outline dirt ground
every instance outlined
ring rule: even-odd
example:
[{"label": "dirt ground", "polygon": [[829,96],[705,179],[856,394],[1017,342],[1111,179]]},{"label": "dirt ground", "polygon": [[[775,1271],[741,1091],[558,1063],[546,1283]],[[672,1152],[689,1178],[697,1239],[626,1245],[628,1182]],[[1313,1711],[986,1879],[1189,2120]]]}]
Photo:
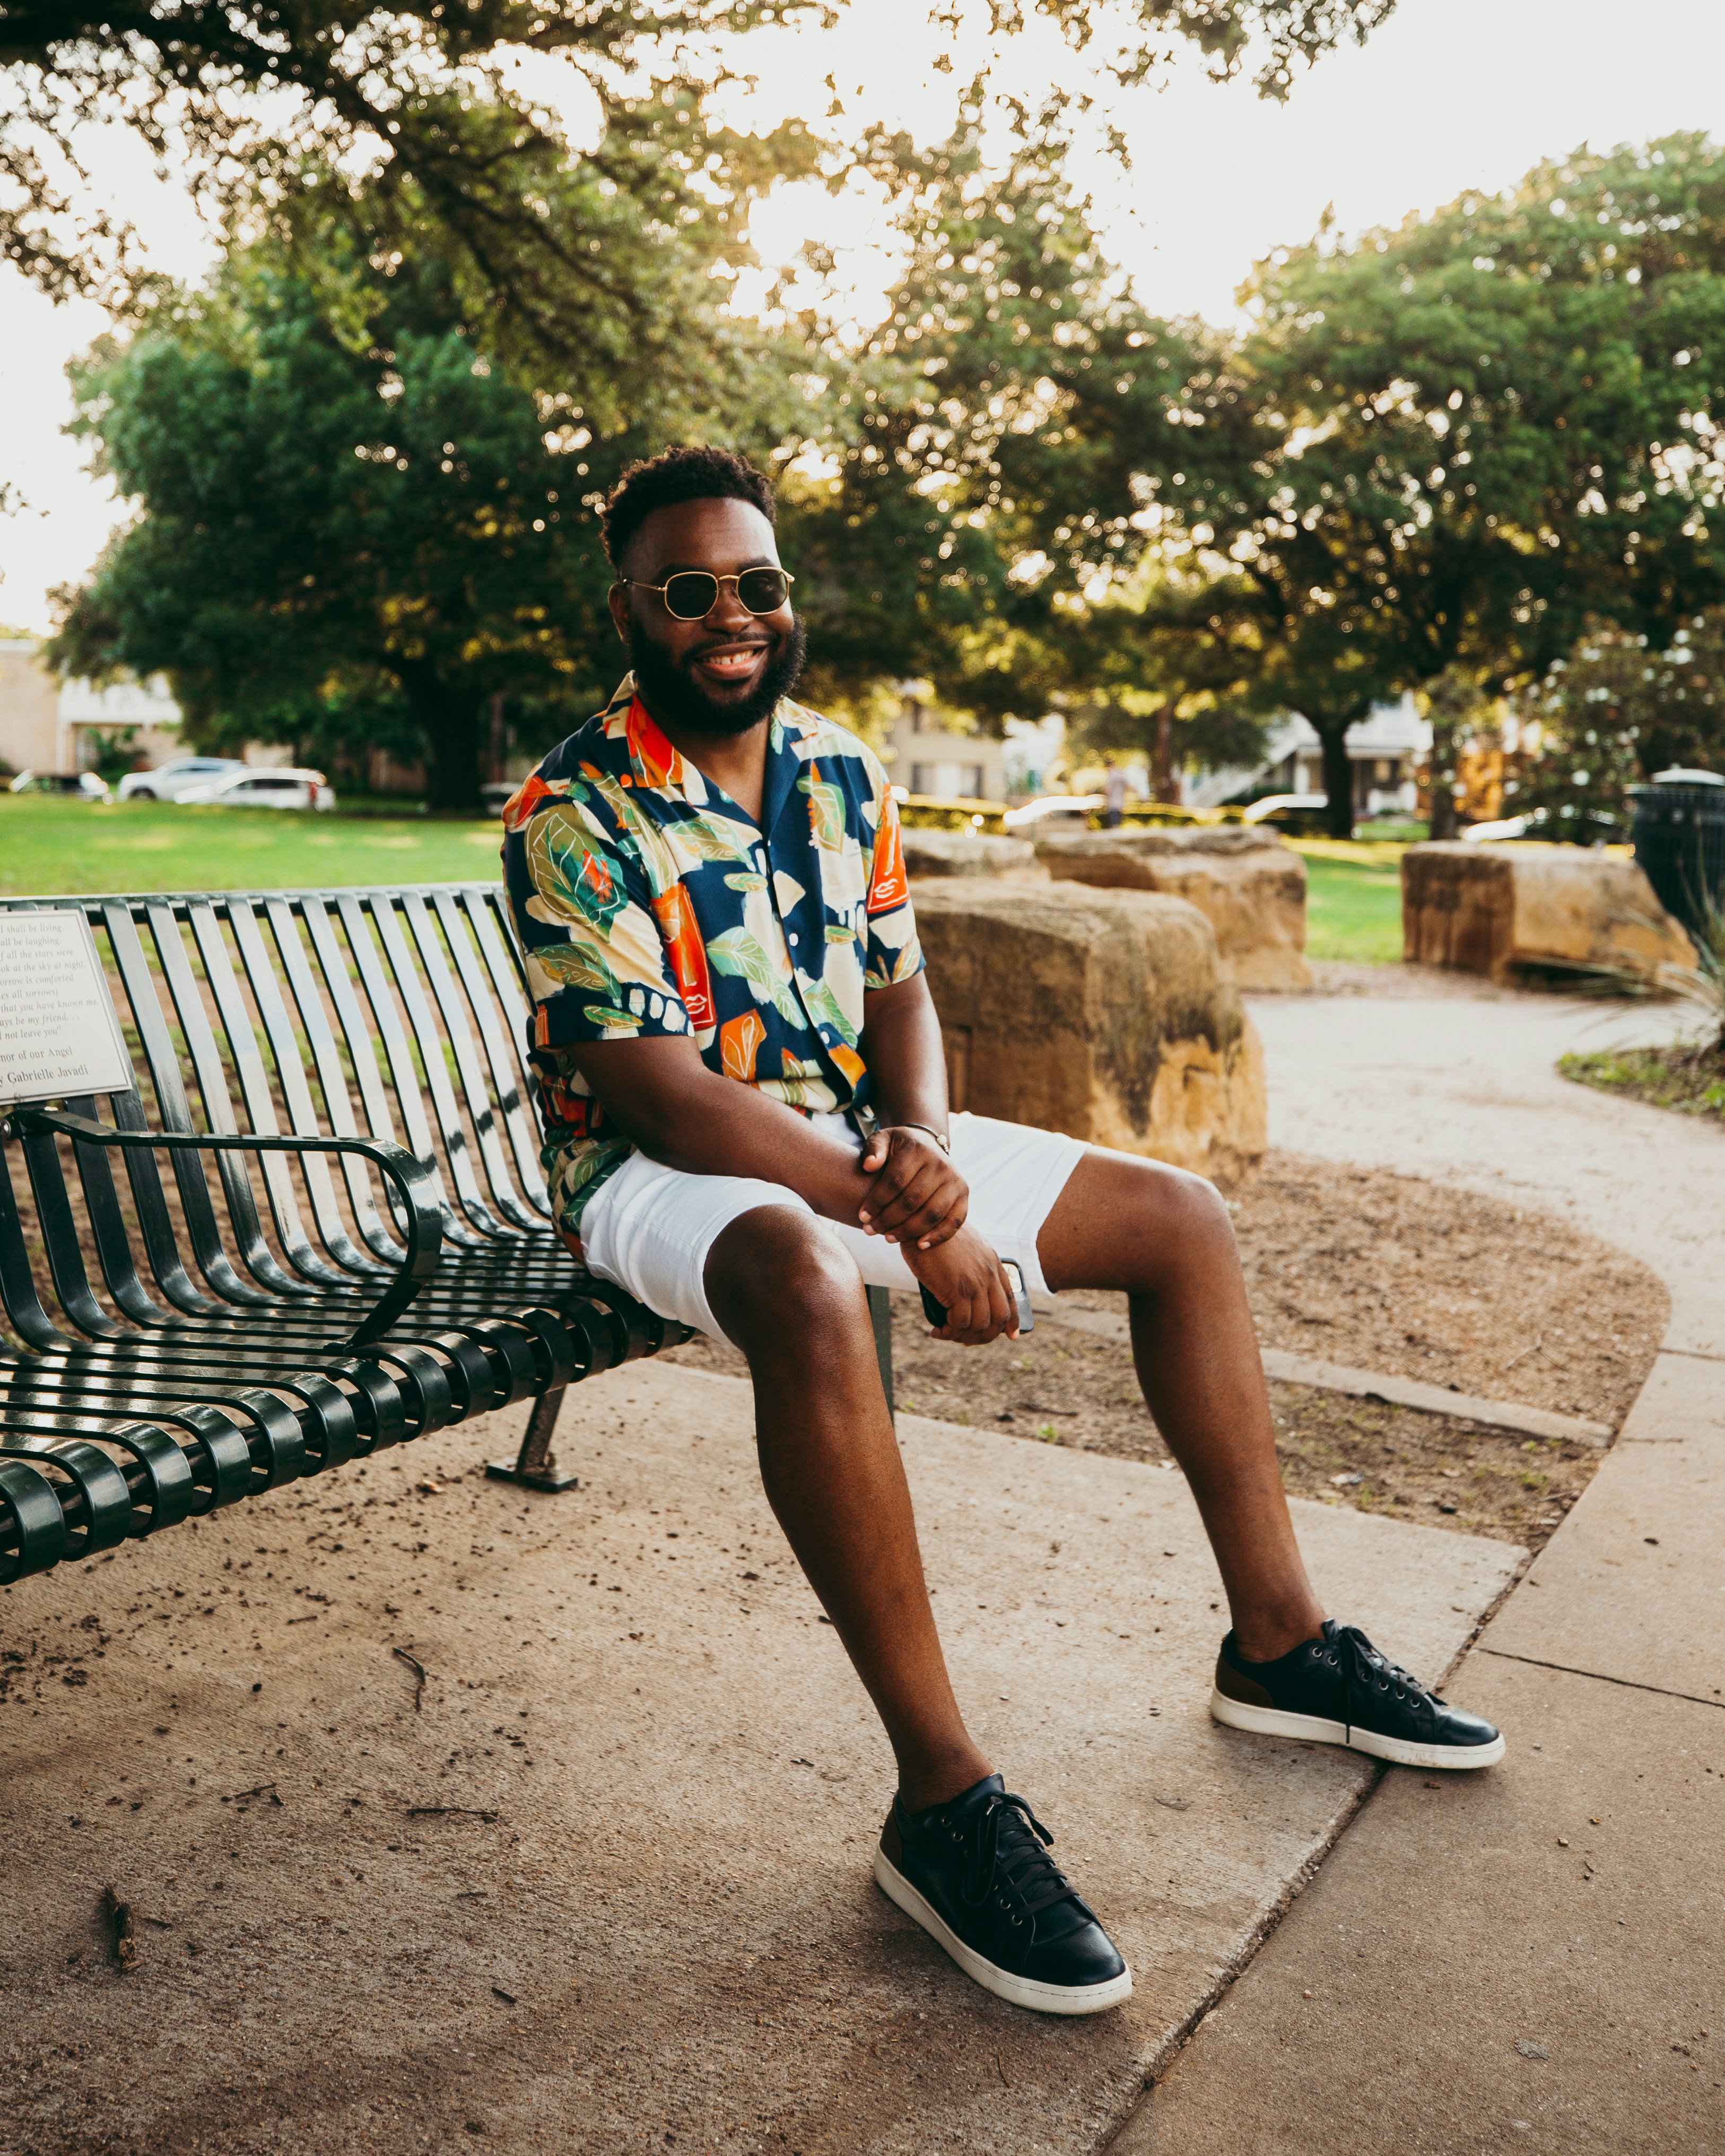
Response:
[{"label": "dirt ground", "polygon": [[[1255,1321],[1264,1345],[1615,1424],[1620,1423],[1651,1366],[1668,1313],[1667,1295],[1651,1270],[1554,1218],[1410,1178],[1273,1154],[1260,1181],[1230,1201]],[[1589,1446],[1531,1440],[1469,1422],[1278,1383],[1271,1387],[1285,1482],[1291,1493],[1538,1548],[1589,1481],[1602,1455]],[[932,1339],[909,1298],[894,1298],[894,1358],[900,1408],[968,1427],[995,1427],[1040,1441],[1151,1462],[1168,1457],[1137,1389],[1128,1346],[1040,1317],[1033,1338],[978,1351]],[[730,1348],[696,1340],[672,1358],[737,1373],[742,1361]],[[1125,1312],[1123,1295],[1076,1293],[1073,1306]]]}]

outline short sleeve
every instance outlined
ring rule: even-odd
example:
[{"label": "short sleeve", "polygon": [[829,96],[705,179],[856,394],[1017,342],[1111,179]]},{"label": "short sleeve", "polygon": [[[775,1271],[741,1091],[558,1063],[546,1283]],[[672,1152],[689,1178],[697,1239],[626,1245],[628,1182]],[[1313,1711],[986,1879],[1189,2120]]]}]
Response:
[{"label": "short sleeve", "polygon": [[873,852],[866,905],[867,931],[864,983],[865,990],[879,989],[912,978],[925,968],[906,875],[897,804],[882,768],[874,763],[875,823]]},{"label": "short sleeve", "polygon": [[602,1040],[688,1034],[691,1029],[687,1010],[670,967],[648,877],[636,850],[582,802],[566,798],[549,802],[505,841],[506,875],[534,1004],[534,1045],[552,1048]]}]

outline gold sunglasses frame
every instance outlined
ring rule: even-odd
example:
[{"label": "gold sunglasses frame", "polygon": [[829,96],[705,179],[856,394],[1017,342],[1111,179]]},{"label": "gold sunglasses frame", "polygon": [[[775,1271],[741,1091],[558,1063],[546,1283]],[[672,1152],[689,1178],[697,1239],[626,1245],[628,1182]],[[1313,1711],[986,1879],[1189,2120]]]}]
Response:
[{"label": "gold sunglasses frame", "polygon": [[[724,585],[737,587],[739,603],[744,603],[752,618],[760,619],[764,617],[741,601],[740,580],[744,575],[773,572],[773,565],[755,565],[752,569],[725,575],[691,570],[677,571],[663,583],[655,585],[639,579],[620,578],[616,580],[619,587],[635,587],[652,591],[660,596],[671,619],[684,621],[705,620],[716,605]],[[676,577],[689,575],[712,576],[717,588],[711,604],[701,615],[681,615],[674,613],[664,598],[670,584]],[[780,604],[788,602],[790,588],[797,580],[793,574],[779,567],[775,572],[784,578],[787,591]],[[779,610],[777,606],[764,610],[768,613]]]}]

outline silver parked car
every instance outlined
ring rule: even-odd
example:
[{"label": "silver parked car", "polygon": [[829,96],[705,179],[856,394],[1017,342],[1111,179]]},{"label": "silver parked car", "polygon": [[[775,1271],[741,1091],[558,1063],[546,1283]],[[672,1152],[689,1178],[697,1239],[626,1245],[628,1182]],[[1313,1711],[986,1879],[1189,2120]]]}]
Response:
[{"label": "silver parked car", "polygon": [[244,767],[241,760],[213,757],[189,756],[173,759],[153,770],[130,773],[121,779],[117,791],[120,800],[178,801],[192,788],[203,787]]},{"label": "silver parked car", "polygon": [[178,797],[181,805],[219,805],[252,808],[310,809],[325,813],[336,808],[336,795],[321,771],[293,767],[253,768],[243,766],[213,782],[189,789]]}]

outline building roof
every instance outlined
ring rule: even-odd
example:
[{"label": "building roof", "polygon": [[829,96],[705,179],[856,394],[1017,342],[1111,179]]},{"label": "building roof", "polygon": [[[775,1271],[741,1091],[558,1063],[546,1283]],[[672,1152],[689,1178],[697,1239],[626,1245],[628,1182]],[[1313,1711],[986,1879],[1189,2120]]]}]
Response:
[{"label": "building roof", "polygon": [[[1395,702],[1375,705],[1366,718],[1349,728],[1345,738],[1349,756],[1363,759],[1401,755],[1423,756],[1430,751],[1431,737],[1430,724],[1420,716],[1410,694]],[[1320,744],[1317,731],[1302,715],[1291,712],[1271,735],[1266,761],[1271,765],[1293,752],[1315,750]]]}]

